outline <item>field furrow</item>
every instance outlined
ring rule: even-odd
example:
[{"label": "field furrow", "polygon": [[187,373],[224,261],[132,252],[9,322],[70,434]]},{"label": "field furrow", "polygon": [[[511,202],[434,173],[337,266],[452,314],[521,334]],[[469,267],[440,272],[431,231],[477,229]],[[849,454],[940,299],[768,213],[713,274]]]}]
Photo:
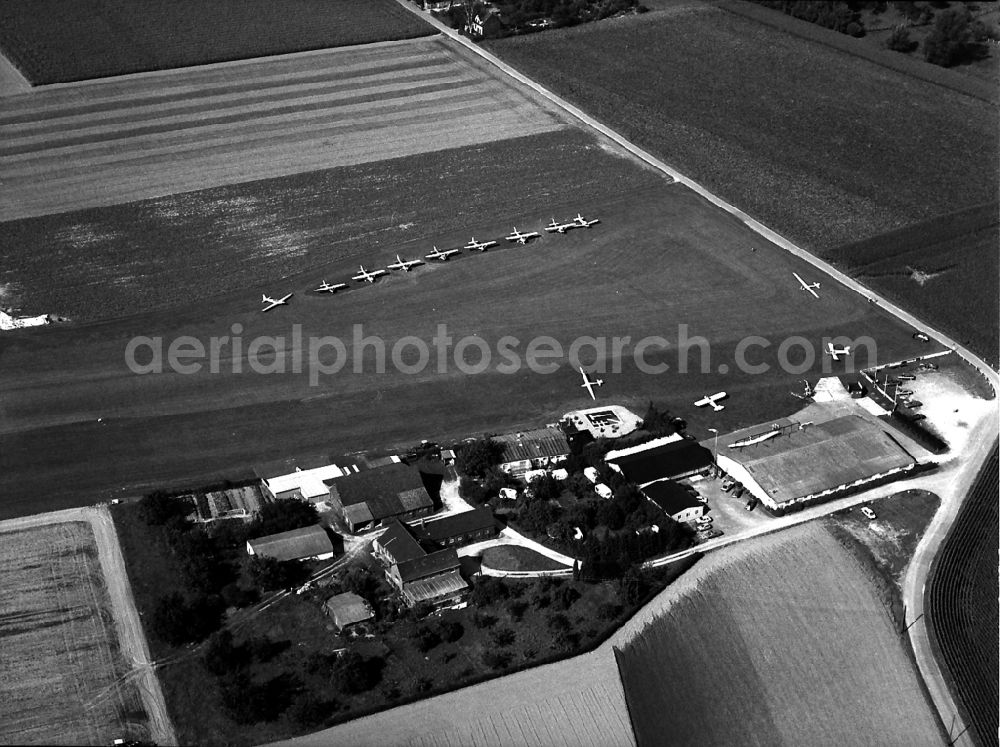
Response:
[{"label": "field furrow", "polygon": [[228,65],[215,70],[185,70],[12,97],[0,122],[0,220],[106,205],[227,184],[384,159],[548,131],[561,127],[563,121],[494,72],[435,39],[370,49],[346,50],[304,55],[309,64],[297,59],[261,60],[238,65],[239,76]]}]

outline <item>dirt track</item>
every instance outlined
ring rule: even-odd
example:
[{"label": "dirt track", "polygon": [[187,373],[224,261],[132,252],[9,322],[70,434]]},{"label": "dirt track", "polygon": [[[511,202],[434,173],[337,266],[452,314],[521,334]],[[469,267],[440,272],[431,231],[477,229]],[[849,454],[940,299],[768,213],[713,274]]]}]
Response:
[{"label": "dirt track", "polygon": [[485,66],[468,60],[436,38],[403,42],[148,74],[34,91],[5,98],[0,121],[0,221],[113,204],[210,187],[391,158],[553,130],[565,122]]},{"label": "dirt track", "polygon": [[[98,549],[98,556],[111,605],[121,653],[124,659],[133,663],[132,675],[141,694],[144,709],[149,720],[150,739],[156,744],[175,745],[176,741],[158,679],[150,664],[150,655],[138,613],[135,607],[130,586],[112,519],[105,505],[91,508],[72,509],[0,522],[0,533],[67,522],[88,522],[92,528]],[[83,693],[91,697],[100,697],[99,693]]]}]

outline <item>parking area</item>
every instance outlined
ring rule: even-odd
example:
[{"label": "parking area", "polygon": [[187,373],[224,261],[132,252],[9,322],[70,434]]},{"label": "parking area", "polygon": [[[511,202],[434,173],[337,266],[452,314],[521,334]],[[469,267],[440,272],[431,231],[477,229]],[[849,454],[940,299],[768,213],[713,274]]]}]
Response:
[{"label": "parking area", "polygon": [[746,529],[758,527],[774,520],[758,507],[751,511],[745,509],[747,497],[735,498],[732,492],[726,492],[722,489],[725,478],[715,478],[707,476],[700,479],[686,479],[679,481],[695,489],[701,497],[706,499],[707,510],[705,515],[712,518],[712,528],[725,534],[737,533]]}]

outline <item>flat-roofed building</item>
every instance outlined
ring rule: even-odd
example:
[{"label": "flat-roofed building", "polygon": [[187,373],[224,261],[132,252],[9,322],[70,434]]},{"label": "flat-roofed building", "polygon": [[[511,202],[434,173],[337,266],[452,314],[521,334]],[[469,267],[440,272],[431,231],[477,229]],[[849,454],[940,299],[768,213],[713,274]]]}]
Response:
[{"label": "flat-roofed building", "polygon": [[262,478],[262,486],[268,496],[273,500],[280,500],[294,498],[311,501],[315,503],[327,500],[329,496],[329,488],[327,481],[344,476],[349,471],[334,464],[329,464],[323,466],[307,469],[296,468],[290,472]]},{"label": "flat-roofed building", "polygon": [[[878,482],[903,476],[917,466],[917,461],[879,421],[852,414],[813,424],[800,424],[789,421],[775,429],[771,423],[721,436],[718,443],[718,466],[740,483],[769,510],[780,513],[796,506],[828,498]],[[771,432],[777,435],[760,439]]]},{"label": "flat-roofed building", "polygon": [[334,556],[333,544],[325,528],[319,525],[311,526],[287,531],[258,538],[247,541],[247,553],[252,556],[273,558],[280,561],[299,560],[325,560]]}]

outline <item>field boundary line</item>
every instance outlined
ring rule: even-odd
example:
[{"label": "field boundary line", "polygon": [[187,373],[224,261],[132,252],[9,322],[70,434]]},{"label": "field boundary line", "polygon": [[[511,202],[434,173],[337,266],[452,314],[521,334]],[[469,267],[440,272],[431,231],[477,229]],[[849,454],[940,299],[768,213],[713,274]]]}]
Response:
[{"label": "field boundary line", "polygon": [[[997,390],[1000,380],[995,369],[970,350],[818,257],[813,255],[724,200],[538,83],[532,80],[494,55],[404,0],[396,0],[400,5],[434,25],[448,38],[494,66],[561,109],[584,125],[606,137],[643,162],[690,189],[707,201],[738,219],[763,238],[780,247],[878,305],[916,330],[933,337],[966,360]],[[904,590],[904,600],[911,609],[922,608],[930,557],[935,554],[969,494],[965,490],[946,506],[943,502],[910,563]],[[957,712],[955,697],[942,678],[940,668],[929,647],[929,633],[922,614],[910,626],[909,633],[918,667],[943,724],[949,724]],[[980,446],[962,466],[958,480],[971,481],[985,463],[984,449]],[[983,426],[994,434],[985,441],[991,446],[996,436],[992,422]],[[955,743],[970,744],[972,739],[964,731]],[[964,724],[955,724],[953,730],[962,728]],[[919,595],[914,591],[919,580]],[[714,545],[701,550],[714,549]]]},{"label": "field boundary line", "polygon": [[13,63],[13,62],[0,51],[0,99],[4,98],[2,97],[32,92],[32,88],[31,84],[28,80]]}]

